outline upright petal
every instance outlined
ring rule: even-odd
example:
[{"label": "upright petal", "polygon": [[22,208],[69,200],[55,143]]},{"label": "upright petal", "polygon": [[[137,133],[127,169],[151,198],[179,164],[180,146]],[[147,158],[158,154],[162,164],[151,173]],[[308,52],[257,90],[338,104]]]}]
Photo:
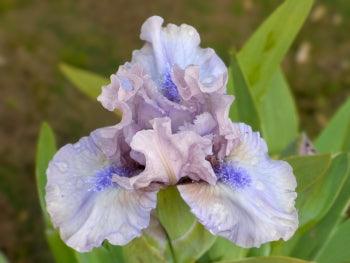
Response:
[{"label": "upright petal", "polygon": [[[145,158],[145,170],[138,175],[127,180],[123,178],[118,178],[117,182],[121,184],[125,187],[134,188],[146,187],[155,182],[167,185],[172,184],[176,184],[181,178],[186,176],[190,177],[194,180],[198,180],[200,176],[212,182],[216,180],[214,173],[210,166],[209,162],[205,159],[207,155],[211,154],[211,140],[200,136],[192,131],[183,131],[173,134],[171,130],[171,122],[169,118],[153,119],[153,129],[139,131],[133,138],[131,144],[131,148],[136,152],[142,153]],[[188,172],[192,169],[198,170],[197,163],[193,163],[194,160],[199,161],[210,169],[203,169],[204,174],[200,175],[196,175],[192,178],[193,174]],[[126,180],[126,186],[124,183]]]},{"label": "upright petal", "polygon": [[264,243],[282,238],[286,240],[292,236],[298,225],[298,219],[296,210],[294,206],[296,195],[295,191],[296,183],[291,167],[286,162],[273,160],[268,157],[266,144],[258,133],[254,133],[249,126],[242,124],[233,124],[233,131],[235,140],[233,149],[226,159],[214,165],[214,170],[217,176],[217,182],[215,186],[204,183],[197,183],[178,186],[181,195],[191,208],[192,212],[196,215],[202,224],[213,233],[224,237],[243,247],[257,247]]},{"label": "upright petal", "polygon": [[132,115],[129,107],[126,103],[117,101],[116,107],[121,110],[122,114],[122,120],[115,125],[98,129],[91,133],[91,137],[94,142],[97,146],[105,155],[109,157],[114,156],[115,160],[120,160],[123,152],[131,148],[126,144],[124,140],[125,134],[125,129],[129,126],[133,124]]},{"label": "upright petal", "polygon": [[112,181],[112,176],[129,177],[142,171],[135,163],[126,163],[104,154],[91,137],[85,137],[75,144],[69,144],[63,147],[58,151],[49,165],[47,172],[46,199],[47,209],[55,227],[59,228],[62,239],[71,247],[81,252],[88,251],[101,245],[104,240],[116,245],[123,245],[141,234],[141,230],[148,226],[150,218],[150,212],[156,205],[156,192],[145,192],[141,190],[128,190],[124,189]]},{"label": "upright petal", "polygon": [[201,88],[219,86],[220,83],[226,84],[227,69],[225,65],[212,49],[208,48],[204,49],[200,48],[200,38],[196,29],[191,26],[184,24],[177,26],[173,24],[169,24],[162,28],[163,18],[154,16],[147,19],[142,26],[140,38],[146,41],[145,46],[140,50],[133,53],[132,63],[136,63],[141,64],[152,77],[152,78],[162,89],[165,84],[165,91],[172,90],[169,98],[166,91],[165,94],[170,100],[175,101],[179,99],[177,94],[178,90],[174,82],[173,74],[174,66],[184,70],[191,65],[196,65],[196,69],[194,73],[199,81]]}]

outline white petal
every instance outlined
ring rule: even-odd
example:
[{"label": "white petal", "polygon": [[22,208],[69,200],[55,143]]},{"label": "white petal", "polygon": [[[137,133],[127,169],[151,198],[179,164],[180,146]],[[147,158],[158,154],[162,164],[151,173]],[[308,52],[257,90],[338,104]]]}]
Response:
[{"label": "white petal", "polygon": [[219,57],[215,53],[211,48],[203,49],[199,47],[200,41],[200,37],[196,29],[191,26],[184,24],[177,26],[173,24],[169,24],[164,27],[162,25],[164,20],[158,16],[152,16],[146,20],[142,26],[140,38],[146,41],[145,46],[139,51],[134,51],[132,62],[142,64],[152,76],[153,79],[156,80],[175,65],[177,65],[183,69],[190,65],[198,65],[200,69],[200,79],[204,81],[211,77],[216,77],[227,72],[226,67]]},{"label": "white petal", "polygon": [[295,206],[296,192],[295,194],[296,181],[289,163],[282,161],[271,160],[267,154],[267,146],[258,133],[254,133],[249,126],[242,124],[233,124],[233,140],[231,152],[220,165],[230,168],[227,173],[215,169],[218,180],[216,186],[201,183],[178,186],[181,195],[191,208],[192,212],[199,218],[200,222],[213,233],[224,237],[243,247],[257,247],[264,243],[282,238],[286,240],[290,238],[298,227],[298,218]]},{"label": "white petal", "polygon": [[59,150],[49,165],[47,172],[46,199],[47,209],[55,227],[59,228],[61,237],[68,245],[81,252],[89,251],[94,247],[100,246],[105,239],[116,245],[123,245],[141,234],[141,230],[148,226],[151,211],[156,205],[156,192],[144,192],[140,190],[131,191],[123,189],[110,181],[99,181],[107,178],[99,177],[105,170],[121,161],[115,162],[105,155],[96,145],[90,137],[84,137],[78,143],[66,145]]},{"label": "white petal", "polygon": [[[194,183],[186,185],[179,185],[178,188],[182,197],[190,207],[192,211],[203,225],[213,234],[222,236],[243,247],[258,247],[264,243],[280,239],[288,240],[294,233],[298,225],[297,214],[295,209],[287,206],[278,205],[272,198],[279,198],[273,194],[265,193],[260,190],[248,189],[240,191],[234,190],[229,186],[219,182],[215,186],[204,183]],[[291,201],[295,198],[295,194],[289,193],[284,193],[288,195]]]}]

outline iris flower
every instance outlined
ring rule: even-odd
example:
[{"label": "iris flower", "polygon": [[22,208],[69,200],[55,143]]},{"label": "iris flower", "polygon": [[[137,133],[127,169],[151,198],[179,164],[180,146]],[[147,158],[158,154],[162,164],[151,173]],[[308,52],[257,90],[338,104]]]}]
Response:
[{"label": "iris flower", "polygon": [[160,189],[175,184],[181,195],[199,221],[213,234],[222,236],[243,247],[257,247],[266,242],[282,238],[286,241],[294,233],[298,225],[297,213],[294,206],[296,182],[291,168],[286,162],[269,159],[267,145],[259,134],[243,123],[234,123],[227,117],[233,97],[226,94],[227,68],[213,50],[200,48],[200,36],[193,27],[186,25],[177,26],[172,24],[162,27],[163,19],[155,16],[146,20],[141,29],[141,39],[145,41],[143,48],[133,52],[131,61],[124,64],[111,77],[111,83],[103,88],[98,99],[106,109],[113,111],[117,109],[123,113],[123,119],[119,124],[94,130],[89,136],[81,138],[77,143],[64,146],[56,153],[47,170],[46,205],[54,226],[58,228],[62,239],[71,247],[81,252],[100,246],[105,239],[115,245],[125,245],[143,232],[149,224],[151,211],[155,208],[157,193]]}]

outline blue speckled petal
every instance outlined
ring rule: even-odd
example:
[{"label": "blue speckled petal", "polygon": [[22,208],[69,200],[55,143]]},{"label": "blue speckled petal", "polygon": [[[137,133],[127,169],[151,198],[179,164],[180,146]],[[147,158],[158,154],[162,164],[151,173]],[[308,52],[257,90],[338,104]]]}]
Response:
[{"label": "blue speckled petal", "polygon": [[143,171],[133,163],[128,163],[104,154],[91,137],[84,137],[78,143],[65,145],[58,151],[49,165],[47,172],[46,199],[47,209],[55,227],[59,228],[62,239],[71,247],[81,252],[88,251],[95,247],[100,246],[105,239],[116,245],[123,245],[141,234],[141,230],[148,226],[150,218],[150,212],[156,205],[156,192],[146,192],[139,190],[126,190],[113,181],[112,177],[121,177],[128,178]]},{"label": "blue speckled petal", "polygon": [[294,206],[296,195],[295,191],[296,183],[292,170],[287,162],[269,159],[266,144],[258,133],[254,133],[249,126],[242,124],[233,124],[233,147],[227,158],[213,166],[217,176],[217,185],[211,185],[204,183],[196,183],[178,186],[181,195],[191,208],[192,211],[206,228],[214,234],[222,236],[243,247],[258,247],[264,243],[280,239],[288,240],[298,228],[298,219],[297,212]]},{"label": "blue speckled petal", "polygon": [[196,29],[191,26],[184,24],[177,26],[173,24],[168,24],[164,27],[162,27],[164,20],[158,16],[152,16],[146,20],[142,26],[141,31],[140,38],[147,42],[142,49],[134,51],[131,63],[136,63],[142,65],[151,76],[153,80],[157,83],[164,95],[171,101],[179,102],[181,98],[179,95],[178,87],[173,78],[173,72],[176,67],[184,70],[191,65],[195,65],[196,69],[197,79],[203,89],[215,86],[213,89],[220,89],[225,90],[227,71],[226,67],[222,60],[216,55],[213,49],[208,48],[204,49],[199,46],[200,42],[200,37]]}]

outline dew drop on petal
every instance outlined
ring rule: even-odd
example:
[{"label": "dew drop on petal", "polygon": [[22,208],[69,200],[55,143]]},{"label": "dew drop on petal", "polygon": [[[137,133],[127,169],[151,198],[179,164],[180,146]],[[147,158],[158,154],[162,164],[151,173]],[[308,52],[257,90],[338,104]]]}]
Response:
[{"label": "dew drop on petal", "polygon": [[62,173],[63,173],[67,172],[68,168],[68,164],[65,162],[56,162],[55,164]]}]

